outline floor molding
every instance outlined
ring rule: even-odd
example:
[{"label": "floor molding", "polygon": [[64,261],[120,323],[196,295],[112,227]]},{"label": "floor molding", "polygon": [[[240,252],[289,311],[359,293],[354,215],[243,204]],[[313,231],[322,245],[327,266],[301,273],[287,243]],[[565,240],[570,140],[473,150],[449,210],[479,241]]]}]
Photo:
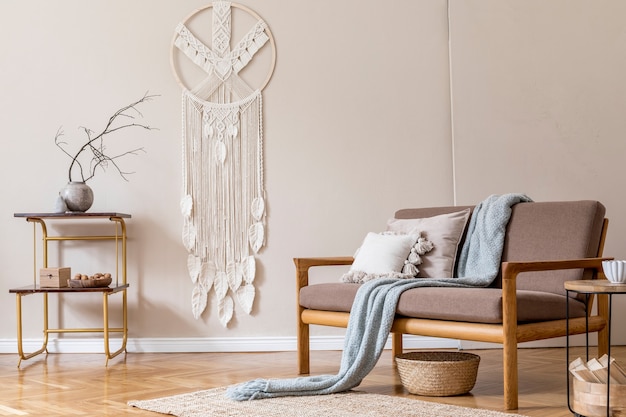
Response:
[{"label": "floor molding", "polygon": [[[129,338],[127,345],[128,352],[149,353],[221,352],[261,352],[296,351],[296,337],[225,337],[223,338]],[[499,344],[486,343],[439,338],[404,335],[403,345],[405,349],[463,349],[468,350],[502,348]],[[53,353],[102,353],[104,350],[102,338],[82,338],[78,339],[64,338],[50,338],[48,344],[48,352]],[[344,338],[341,334],[337,336],[311,336],[311,350],[343,350]],[[556,347],[561,347],[565,346],[564,338],[560,338],[520,344],[519,348]],[[0,354],[17,354],[17,339],[0,339]],[[24,339],[23,348],[26,353],[38,350],[41,346],[41,339]],[[572,346],[584,346],[584,336],[578,335],[571,338],[570,342]],[[111,338],[111,351],[117,350],[120,345],[120,339]],[[391,349],[391,343],[389,338],[384,348]],[[595,339],[589,342],[595,346]]]},{"label": "floor molding", "polygon": [[[128,352],[162,353],[207,352],[253,352],[296,351],[296,337],[234,337],[232,338],[129,338],[127,345]],[[48,343],[48,352],[53,353],[100,353],[104,351],[102,338],[71,339],[67,338],[51,338]],[[427,349],[460,348],[459,340],[411,336],[404,335],[404,347],[408,349]],[[311,350],[343,350],[344,336],[318,336],[311,338]],[[2,339],[0,343],[0,353],[17,353],[17,339]],[[31,352],[41,348],[41,339],[24,339],[23,344],[24,352]],[[111,350],[117,350],[120,345],[119,339],[111,338]],[[389,339],[385,348],[390,350],[391,344]]]}]

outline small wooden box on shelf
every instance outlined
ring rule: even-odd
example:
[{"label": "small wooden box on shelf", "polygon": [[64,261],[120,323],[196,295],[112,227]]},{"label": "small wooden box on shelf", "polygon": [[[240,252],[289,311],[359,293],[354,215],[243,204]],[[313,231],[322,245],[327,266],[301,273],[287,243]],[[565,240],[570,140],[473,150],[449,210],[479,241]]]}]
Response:
[{"label": "small wooden box on shelf", "polygon": [[68,287],[68,281],[71,277],[71,268],[67,267],[60,267],[52,268],[41,268],[39,276],[39,283],[41,288],[59,288]]}]

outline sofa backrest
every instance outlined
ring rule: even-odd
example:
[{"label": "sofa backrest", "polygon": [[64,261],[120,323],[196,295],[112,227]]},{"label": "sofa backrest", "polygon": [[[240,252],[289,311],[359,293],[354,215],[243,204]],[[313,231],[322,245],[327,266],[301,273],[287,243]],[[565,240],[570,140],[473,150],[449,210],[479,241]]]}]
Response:
[{"label": "sofa backrest", "polygon": [[[512,213],[507,229],[501,261],[533,261],[573,259],[598,256],[604,218],[606,210],[602,204],[596,201],[584,200],[582,201],[545,202],[520,203],[513,206]],[[563,283],[569,280],[590,278],[590,274],[585,274],[579,270],[566,270],[562,271],[533,272],[520,275],[517,282],[517,288],[521,290],[533,290],[565,295]],[[428,208],[403,209],[396,212],[395,217],[399,219],[421,218],[456,212],[472,206],[448,206]],[[491,286],[501,288],[501,276],[499,275]],[[459,247],[463,245],[465,238],[464,235]]]},{"label": "sofa backrest", "polygon": [[[548,202],[523,203],[515,205],[507,229],[502,259],[504,261],[556,260],[595,257],[599,255],[599,249],[605,212],[605,207],[597,201],[582,201]],[[564,270],[527,273],[518,278],[517,289],[542,291],[565,295],[564,281],[588,278],[581,270]]]}]

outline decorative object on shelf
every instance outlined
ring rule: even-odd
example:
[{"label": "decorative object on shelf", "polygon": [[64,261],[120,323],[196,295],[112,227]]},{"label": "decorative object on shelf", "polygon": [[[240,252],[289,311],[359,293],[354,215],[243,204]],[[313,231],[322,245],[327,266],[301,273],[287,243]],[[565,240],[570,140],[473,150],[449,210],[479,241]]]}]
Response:
[{"label": "decorative object on shelf", "polygon": [[108,287],[112,281],[112,277],[108,273],[108,277],[104,276],[95,277],[91,277],[84,279],[76,279],[76,278],[68,280],[69,287],[74,288],[97,288]]},{"label": "decorative object on shelf", "polygon": [[74,212],[85,212],[92,206],[94,197],[92,189],[84,182],[70,181],[60,192],[61,198],[68,210]]},{"label": "decorative object on shelf", "polygon": [[[54,144],[72,159],[68,169],[68,184],[60,192],[60,196],[69,211],[84,212],[90,208],[93,202],[93,190],[85,183],[93,178],[99,168],[105,171],[109,166],[113,166],[124,180],[128,181],[127,176],[133,173],[123,170],[118,164],[117,160],[128,155],[136,155],[141,152],[145,152],[143,147],[134,149],[112,156],[108,154],[104,140],[107,135],[123,129],[132,128],[141,128],[149,130],[154,129],[147,125],[135,122],[138,117],[144,117],[138,109],[139,105],[157,96],[146,93],[142,98],[117,110],[108,120],[103,129],[98,134],[87,127],[82,127],[86,137],[81,147],[77,150],[68,151],[69,144],[62,140],[64,133],[61,128],[57,132]],[[58,200],[54,207],[58,213],[62,206]],[[80,180],[75,180],[76,170],[80,176]]]},{"label": "decorative object on shelf", "polygon": [[40,279],[39,283],[41,288],[62,288],[68,286],[68,281],[71,275],[71,268],[67,267],[45,267],[40,269]]},{"label": "decorative object on shelf", "polygon": [[[266,209],[263,173],[263,159],[262,90],[268,83],[273,72],[276,56],[275,44],[268,26],[255,12],[244,6],[225,1],[217,1],[197,10],[177,26],[171,53],[172,70],[183,91],[183,193],[181,208],[183,218],[183,243],[188,252],[188,269],[195,286],[192,293],[192,313],[198,319],[206,308],[209,291],[213,288],[217,297],[217,308],[220,322],[226,328],[233,315],[235,298],[247,314],[251,313],[255,292],[256,261],[254,256],[265,244],[265,227]],[[240,77],[239,73],[268,41],[271,47],[272,55],[269,74],[260,88],[254,89]],[[205,11],[212,11],[212,46],[206,46],[188,29],[188,21]],[[176,57],[188,58],[205,72],[203,80],[197,85],[188,87],[179,74],[175,63]],[[237,9],[256,21],[231,51],[231,13],[232,9]]]},{"label": "decorative object on shelf", "polygon": [[61,194],[62,190],[61,191],[57,197],[54,208],[54,213],[64,213],[69,210],[68,209],[67,205],[64,198],[63,198]]}]

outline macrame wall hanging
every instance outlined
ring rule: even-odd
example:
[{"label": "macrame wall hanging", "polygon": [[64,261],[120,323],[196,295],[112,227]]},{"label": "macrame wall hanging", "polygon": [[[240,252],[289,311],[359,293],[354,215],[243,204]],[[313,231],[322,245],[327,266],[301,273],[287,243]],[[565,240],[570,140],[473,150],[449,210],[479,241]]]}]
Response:
[{"label": "macrame wall hanging", "polygon": [[[236,302],[247,314],[251,312],[255,296],[256,253],[265,245],[266,205],[263,176],[263,148],[262,91],[269,82],[275,66],[276,50],[273,37],[267,25],[256,13],[244,6],[224,1],[217,1],[194,12],[177,26],[172,46],[171,61],[174,74],[182,89],[183,139],[183,196],[180,204],[183,217],[183,243],[188,252],[188,270],[194,286],[192,293],[192,313],[197,320],[206,308],[210,290],[215,292],[220,323],[226,328],[232,318]],[[271,48],[270,72],[259,88],[252,88],[239,73],[267,43]],[[237,10],[255,22],[231,50],[232,10]],[[183,81],[182,66],[176,63],[176,59],[190,61],[202,70],[200,80],[192,86]],[[201,23],[200,28],[210,28],[211,46],[207,45],[187,27],[192,19]]]}]

